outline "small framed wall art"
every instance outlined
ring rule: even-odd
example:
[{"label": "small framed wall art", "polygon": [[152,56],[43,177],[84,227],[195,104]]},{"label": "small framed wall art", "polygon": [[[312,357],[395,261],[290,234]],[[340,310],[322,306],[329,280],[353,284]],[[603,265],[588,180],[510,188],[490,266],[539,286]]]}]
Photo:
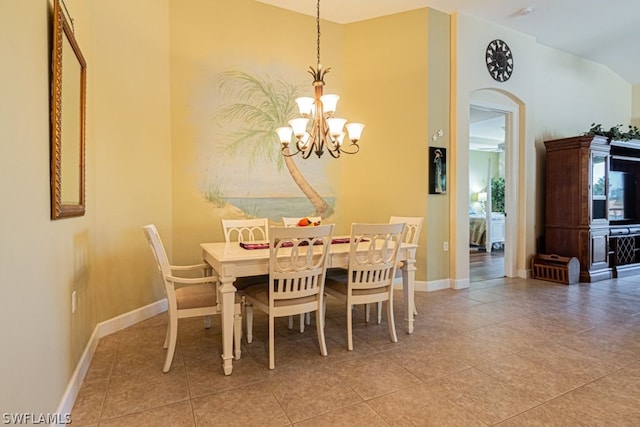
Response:
[{"label": "small framed wall art", "polygon": [[429,179],[429,194],[446,194],[447,184],[447,179],[446,148],[438,147],[429,147],[429,162],[430,166]]}]

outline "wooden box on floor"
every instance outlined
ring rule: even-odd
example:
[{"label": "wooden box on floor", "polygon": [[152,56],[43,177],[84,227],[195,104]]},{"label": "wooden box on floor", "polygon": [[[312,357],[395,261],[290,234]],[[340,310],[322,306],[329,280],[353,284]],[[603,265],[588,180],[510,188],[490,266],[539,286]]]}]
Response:
[{"label": "wooden box on floor", "polygon": [[556,255],[550,255],[538,254],[534,256],[532,263],[532,272],[533,278],[561,283],[568,285],[578,283],[580,271],[580,264],[577,258],[573,257],[564,257]]}]

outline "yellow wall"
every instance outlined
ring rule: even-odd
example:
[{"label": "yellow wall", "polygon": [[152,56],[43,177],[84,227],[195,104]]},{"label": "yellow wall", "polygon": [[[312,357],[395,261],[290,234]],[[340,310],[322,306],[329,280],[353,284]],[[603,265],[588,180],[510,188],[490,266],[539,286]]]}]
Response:
[{"label": "yellow wall", "polygon": [[[415,11],[349,24],[345,30],[345,104],[350,115],[356,114],[365,124],[360,153],[356,156],[343,158],[342,181],[340,197],[342,201],[342,228],[347,230],[351,222],[385,222],[391,216],[426,216],[427,172],[428,143],[427,134],[427,94],[428,90],[427,67],[427,8]],[[422,232],[417,259],[417,280],[426,280],[426,233]]]},{"label": "yellow wall", "polygon": [[[49,187],[49,85],[50,61],[49,34],[52,6],[49,0],[3,0],[0,4],[0,45],[6,56],[2,64],[0,115],[2,162],[0,185],[2,197],[2,220],[0,224],[0,300],[4,302],[0,315],[0,335],[3,341],[0,368],[0,412],[55,412],[74,369],[97,323],[160,299],[162,294],[141,229],[145,223],[154,221],[171,242],[171,166],[169,105],[168,23],[166,2],[153,0],[94,2],[66,0],[66,5],[75,21],[75,35],[88,65],[86,151],[86,216],[51,221]],[[78,296],[78,310],[71,315],[71,293],[75,290]]]},{"label": "yellow wall", "polygon": [[[316,27],[314,18],[249,0],[224,0],[218,1],[200,0],[187,2],[171,2],[171,113],[173,148],[173,204],[176,262],[195,262],[202,256],[198,245],[202,242],[223,239],[220,218],[243,217],[242,212],[230,205],[215,206],[203,197],[201,190],[204,180],[218,178],[217,164],[232,159],[222,152],[222,136],[229,126],[225,121],[216,121],[215,116],[223,101],[220,90],[216,87],[218,75],[228,71],[241,71],[268,77],[272,80],[283,78],[301,84],[307,96],[312,94],[312,78],[307,72],[309,66],[316,64]],[[341,94],[343,68],[342,57],[343,30],[340,25],[322,21],[321,60],[332,71],[326,75],[326,92],[335,91]],[[260,178],[253,177],[255,172],[273,176],[287,173],[277,170],[275,162],[265,162],[251,168],[247,151],[242,151],[233,158],[238,164],[238,175],[258,185]],[[332,180],[339,186],[338,174],[327,173],[323,179]],[[329,154],[323,159],[329,168],[339,167],[339,163],[330,164]],[[222,177],[231,185],[237,175]],[[318,159],[314,157],[305,162],[318,165]],[[279,158],[278,146],[272,150],[275,159]],[[338,105],[339,112],[346,111],[343,104]]]},{"label": "yellow wall", "polygon": [[[421,247],[427,250],[418,254],[426,258],[427,281],[432,282],[438,280],[447,282],[450,275],[450,252],[444,251],[444,243],[452,243],[450,229],[444,225],[450,217],[451,189],[455,187],[454,175],[452,174],[455,158],[451,156],[450,98],[451,72],[450,15],[443,13],[428,8],[428,44],[427,48],[428,104],[428,126],[427,135],[419,141],[424,141],[424,145],[442,147],[447,148],[447,195],[427,195],[426,232],[426,240],[420,243]],[[439,135],[440,129],[444,133],[443,137],[438,136],[435,142],[432,135]],[[425,167],[425,174],[432,165],[428,164]],[[418,263],[420,270],[422,258]]]}]

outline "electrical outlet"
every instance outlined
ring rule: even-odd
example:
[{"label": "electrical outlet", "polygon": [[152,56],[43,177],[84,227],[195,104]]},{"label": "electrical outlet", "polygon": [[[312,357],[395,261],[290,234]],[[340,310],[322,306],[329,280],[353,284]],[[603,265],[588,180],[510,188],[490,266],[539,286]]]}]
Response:
[{"label": "electrical outlet", "polygon": [[443,245],[443,249],[445,252],[449,250],[449,244],[446,240]]},{"label": "electrical outlet", "polygon": [[76,311],[77,307],[77,295],[75,289],[72,293],[71,298],[71,305],[72,313],[73,315]]}]

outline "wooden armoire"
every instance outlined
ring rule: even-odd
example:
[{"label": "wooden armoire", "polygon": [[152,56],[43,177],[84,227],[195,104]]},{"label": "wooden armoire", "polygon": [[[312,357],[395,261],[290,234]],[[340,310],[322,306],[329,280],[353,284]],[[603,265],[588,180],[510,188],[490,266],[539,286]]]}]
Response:
[{"label": "wooden armoire", "polygon": [[580,282],[590,282],[640,273],[640,163],[640,142],[611,142],[600,136],[579,136],[546,141],[545,223],[545,235],[546,253],[578,258],[580,264]]}]

